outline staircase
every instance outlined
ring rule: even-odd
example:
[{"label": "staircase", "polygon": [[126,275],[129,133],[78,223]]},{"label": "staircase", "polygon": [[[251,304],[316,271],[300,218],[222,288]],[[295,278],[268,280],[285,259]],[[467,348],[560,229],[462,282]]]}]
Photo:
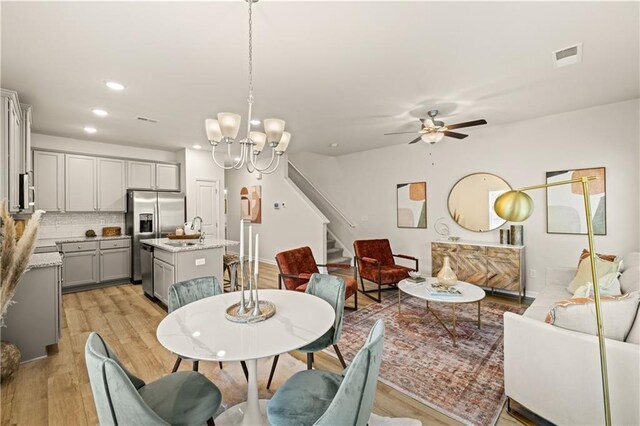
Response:
[{"label": "staircase", "polygon": [[326,253],[327,263],[333,263],[352,264],[352,258],[344,256],[345,248],[341,247],[337,240],[329,233],[327,233],[327,244]]}]

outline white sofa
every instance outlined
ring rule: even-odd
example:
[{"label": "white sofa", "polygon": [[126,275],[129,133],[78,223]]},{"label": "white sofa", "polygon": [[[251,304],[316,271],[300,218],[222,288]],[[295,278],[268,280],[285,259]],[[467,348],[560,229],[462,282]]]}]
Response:
[{"label": "white sofa", "polygon": [[[504,375],[506,396],[516,401],[531,411],[551,422],[563,425],[604,425],[604,416],[599,353],[597,337],[557,327],[543,322],[555,302],[569,299],[572,295],[565,289],[575,274],[575,268],[548,268],[545,288],[522,316],[508,312],[504,314]],[[640,425],[640,344],[605,339],[612,420],[614,425]],[[640,253],[632,253],[624,257],[622,273],[633,277],[633,286],[630,291],[627,278],[626,292],[640,289]],[[639,327],[640,314],[637,314],[635,327]]]}]

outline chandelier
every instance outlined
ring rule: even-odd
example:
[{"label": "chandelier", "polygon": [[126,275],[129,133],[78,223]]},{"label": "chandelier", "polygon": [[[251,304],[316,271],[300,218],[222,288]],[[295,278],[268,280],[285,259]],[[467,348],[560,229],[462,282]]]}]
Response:
[{"label": "chandelier", "polygon": [[[217,114],[217,119],[206,119],[205,124],[207,137],[212,147],[212,159],[217,166],[226,170],[234,169],[238,170],[245,166],[250,173],[256,171],[260,173],[267,174],[274,172],[279,166],[280,158],[288,147],[291,137],[290,133],[284,131],[285,121],[278,119],[264,119],[264,132],[251,131],[252,119],[252,106],[254,101],[253,90],[252,57],[252,4],[258,0],[247,0],[248,8],[248,111],[246,136],[239,141],[240,147],[240,156],[232,160],[230,167],[219,163],[216,158],[216,147],[222,142],[226,143],[228,157],[231,159],[231,147],[238,135],[241,123],[241,115],[224,111]],[[261,168],[257,166],[257,160],[267,143],[271,149],[271,160],[265,167]]]}]

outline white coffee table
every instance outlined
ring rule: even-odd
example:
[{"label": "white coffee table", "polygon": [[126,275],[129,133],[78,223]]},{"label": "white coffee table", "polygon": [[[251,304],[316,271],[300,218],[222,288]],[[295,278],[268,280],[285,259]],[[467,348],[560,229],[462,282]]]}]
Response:
[{"label": "white coffee table", "polygon": [[266,410],[267,400],[259,400],[258,395],[257,368],[257,360],[292,351],[316,340],[332,327],[335,320],[335,313],[331,305],[319,297],[295,291],[266,289],[260,291],[260,299],[273,302],[276,306],[276,312],[273,317],[265,321],[253,324],[241,324],[227,320],[224,315],[227,307],[239,301],[239,292],[226,293],[197,301],[180,308],[167,315],[158,326],[156,335],[161,345],[171,351],[192,359],[207,361],[246,361],[248,372],[247,401],[226,410],[214,420],[217,425],[243,425],[248,426],[267,425]]},{"label": "white coffee table", "polygon": [[[486,294],[484,290],[478,286],[462,281],[458,281],[455,286],[463,295],[440,295],[430,294],[427,290],[431,284],[437,282],[436,277],[427,277],[425,281],[420,283],[415,283],[405,280],[400,281],[398,285],[398,311],[400,316],[402,316],[401,305],[401,296],[402,292],[417,298],[425,300],[427,310],[432,313],[452,338],[453,346],[457,346],[457,338],[456,323],[463,321],[470,321],[477,322],[478,328],[481,328],[481,301],[485,298]],[[478,303],[478,312],[477,319],[470,320],[457,318],[456,308],[459,304]],[[429,306],[429,302],[450,304],[452,308],[452,314],[451,318],[445,318],[441,319],[435,311]],[[445,322],[445,321],[452,324],[450,329]]]}]

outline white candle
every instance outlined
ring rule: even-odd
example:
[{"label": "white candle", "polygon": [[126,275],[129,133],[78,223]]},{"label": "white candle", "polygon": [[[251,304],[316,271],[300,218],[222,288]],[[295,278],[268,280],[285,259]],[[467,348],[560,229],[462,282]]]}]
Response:
[{"label": "white candle", "polygon": [[249,228],[249,238],[248,255],[249,267],[251,267],[251,265],[250,264],[253,258],[253,239],[252,226],[250,223]]},{"label": "white candle", "polygon": [[241,218],[240,225],[240,259],[242,260],[244,257],[244,222]]},{"label": "white candle", "polygon": [[254,273],[257,277],[258,274],[259,256],[259,234],[256,234],[255,249],[255,260]]}]

